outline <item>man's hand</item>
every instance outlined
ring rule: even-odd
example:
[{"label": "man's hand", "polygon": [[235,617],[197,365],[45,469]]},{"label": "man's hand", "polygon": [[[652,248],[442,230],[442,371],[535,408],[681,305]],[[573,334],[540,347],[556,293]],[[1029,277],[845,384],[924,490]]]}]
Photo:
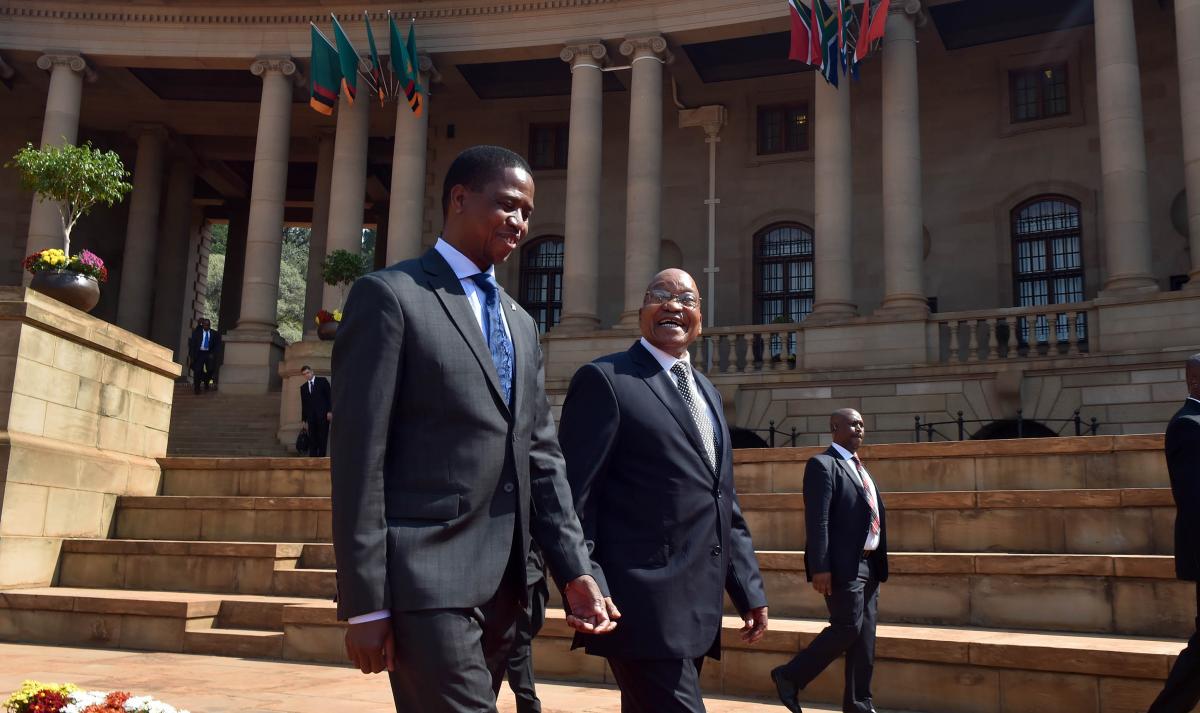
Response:
[{"label": "man's hand", "polygon": [[764,636],[768,626],[768,606],[763,606],[751,610],[743,615],[744,627],[740,630],[742,640],[749,644],[757,643]]},{"label": "man's hand", "polygon": [[832,593],[832,576],[830,572],[824,572],[820,573],[814,573],[812,579],[812,586],[815,591],[825,596],[830,596]]},{"label": "man's hand", "polygon": [[593,577],[589,575],[583,575],[567,583],[564,589],[564,594],[569,612],[566,619],[568,625],[580,632],[592,634],[605,634],[614,630],[617,625],[616,620],[620,618],[620,613],[610,598],[603,597]]},{"label": "man's hand", "polygon": [[379,673],[384,670],[393,671],[395,653],[391,618],[384,618],[371,621],[349,625],[345,635],[345,645],[348,659],[365,674]]},{"label": "man's hand", "polygon": [[327,412],[326,415],[327,422],[331,422],[332,418],[332,412]]}]

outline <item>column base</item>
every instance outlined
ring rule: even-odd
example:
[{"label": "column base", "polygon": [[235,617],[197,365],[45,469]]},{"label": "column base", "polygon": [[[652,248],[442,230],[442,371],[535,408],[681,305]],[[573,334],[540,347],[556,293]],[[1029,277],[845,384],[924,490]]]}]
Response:
[{"label": "column base", "polygon": [[618,320],[613,326],[616,328],[638,328],[640,324],[640,309],[636,310],[622,312]]},{"label": "column base", "polygon": [[235,394],[262,394],[279,390],[281,383],[277,367],[283,358],[285,343],[275,330],[270,332],[256,330],[236,328],[224,337],[224,358],[220,370],[220,387],[223,392]]},{"label": "column base", "polygon": [[930,313],[927,299],[924,295],[912,293],[902,293],[885,297],[881,306],[873,314],[880,316],[912,318],[926,318]]},{"label": "column base", "polygon": [[590,333],[599,329],[600,325],[599,319],[593,314],[578,313],[576,314],[564,314],[559,323],[552,330],[555,334],[567,336]]},{"label": "column base", "polygon": [[812,312],[804,319],[805,323],[815,325],[825,325],[838,323],[850,320],[858,316],[857,305],[849,302],[835,301],[817,301],[814,305]]},{"label": "column base", "polygon": [[1131,275],[1116,275],[1107,279],[1099,295],[1103,297],[1158,292],[1159,288],[1157,281],[1150,275],[1144,274],[1135,274]]}]

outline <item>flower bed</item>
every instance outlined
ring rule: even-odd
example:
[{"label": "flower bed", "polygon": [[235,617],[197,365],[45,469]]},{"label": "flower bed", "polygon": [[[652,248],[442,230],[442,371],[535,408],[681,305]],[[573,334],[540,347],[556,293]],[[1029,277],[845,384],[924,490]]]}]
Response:
[{"label": "flower bed", "polygon": [[5,703],[4,711],[8,713],[189,713],[147,696],[135,696],[127,692],[83,691],[73,684],[44,683],[28,680],[23,682],[21,688],[10,696]]}]

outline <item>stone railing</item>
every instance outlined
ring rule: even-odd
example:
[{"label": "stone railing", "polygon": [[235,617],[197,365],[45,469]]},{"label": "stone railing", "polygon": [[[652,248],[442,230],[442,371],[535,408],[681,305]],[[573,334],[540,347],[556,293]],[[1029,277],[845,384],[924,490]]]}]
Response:
[{"label": "stone railing", "polygon": [[690,351],[693,363],[699,370],[712,374],[741,373],[764,371],[779,371],[794,370],[802,361],[804,328],[800,323],[720,327],[707,329],[702,337],[692,344]]},{"label": "stone railing", "polygon": [[1089,342],[1090,326],[1097,324],[1097,311],[1090,302],[979,311],[935,314],[931,319],[936,330],[936,352],[931,355],[937,363],[948,364],[1079,355],[1094,351]]}]

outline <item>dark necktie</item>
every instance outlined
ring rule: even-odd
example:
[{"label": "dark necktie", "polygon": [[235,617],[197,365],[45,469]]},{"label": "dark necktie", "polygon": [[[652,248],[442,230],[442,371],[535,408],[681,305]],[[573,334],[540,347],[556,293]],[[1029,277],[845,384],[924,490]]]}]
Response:
[{"label": "dark necktie", "polygon": [[670,369],[675,378],[677,388],[700,434],[709,466],[715,472],[717,468],[715,442],[715,436],[711,419],[705,414],[700,401],[694,397],[692,387],[688,365],[681,361],[675,363]]},{"label": "dark necktie", "polygon": [[867,498],[871,513],[870,529],[872,534],[879,534],[880,530],[880,522],[877,509],[876,499],[871,482],[860,459],[855,455],[851,457],[854,462],[863,488]]},{"label": "dark necktie", "polygon": [[494,277],[488,273],[480,273],[470,277],[486,297],[482,311],[484,332],[500,384],[505,404],[511,405],[511,395],[514,359],[514,347],[504,327],[503,316],[500,308],[499,287]]}]

